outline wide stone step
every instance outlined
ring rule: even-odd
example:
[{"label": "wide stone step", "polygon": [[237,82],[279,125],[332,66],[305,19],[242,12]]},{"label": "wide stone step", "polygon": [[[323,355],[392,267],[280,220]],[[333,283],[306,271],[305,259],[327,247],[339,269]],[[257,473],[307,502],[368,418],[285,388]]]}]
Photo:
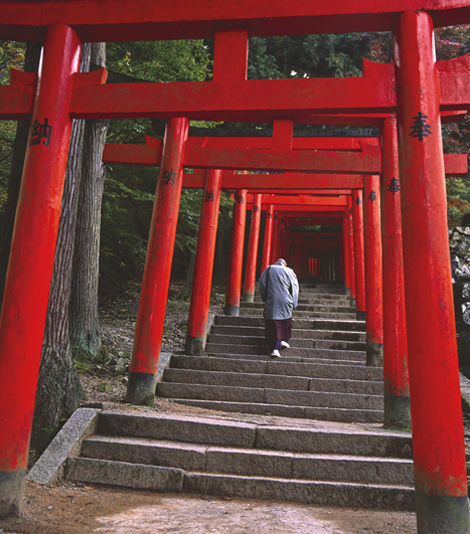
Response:
[{"label": "wide stone step", "polygon": [[[341,320],[354,320],[357,314],[353,313],[341,313],[327,312],[305,311],[300,311],[294,310],[292,315],[294,319],[297,317],[302,318],[306,317],[313,318],[338,319]],[[262,316],[263,312],[263,308],[255,309],[257,308],[251,309],[241,307],[239,311],[240,315],[248,315],[255,316],[258,314]]]},{"label": "wide stone step", "polygon": [[291,391],[283,389],[244,387],[220,386],[161,382],[157,386],[157,395],[161,397],[185,399],[210,400],[215,400],[269,404],[277,404],[351,409],[372,410],[383,410],[383,397],[379,395],[370,395],[346,393],[306,391]]},{"label": "wide stone step", "polygon": [[[300,339],[332,340],[358,342],[366,342],[366,335],[362,332],[347,332],[331,330],[330,331],[292,328],[292,338]],[[211,328],[211,335],[237,336],[256,337],[263,337],[265,330],[264,326],[245,326],[215,325]]]},{"label": "wide stone step", "polygon": [[[293,329],[306,329],[336,331],[342,331],[365,332],[365,321],[353,320],[308,319],[294,318],[293,325]],[[264,327],[265,323],[263,318],[259,316],[235,316],[217,315],[215,318],[215,325],[235,326]]]},{"label": "wide stone step", "polygon": [[323,379],[282,375],[247,373],[221,372],[177,369],[172,368],[166,370],[164,374],[164,381],[168,382],[230,386],[283,389],[293,390],[314,391],[363,394],[370,395],[382,395],[384,386],[379,382],[352,380]]},{"label": "wide stone step", "polygon": [[[365,361],[366,356],[364,351],[322,349],[310,348],[300,348],[292,347],[281,352],[282,356],[322,359],[320,358],[359,361]],[[270,349],[257,345],[241,345],[223,344],[207,343],[205,351],[209,354],[237,354],[260,355],[267,355]]]},{"label": "wide stone step", "polygon": [[[291,349],[301,348],[308,349],[324,349],[358,351],[366,351],[366,346],[365,342],[359,342],[332,340],[317,340],[313,338],[296,338],[294,335],[289,342]],[[263,337],[235,335],[222,335],[210,334],[207,338],[207,343],[211,345],[214,344],[232,344],[237,346],[242,345],[256,345],[262,347],[267,347],[267,340]]]},{"label": "wide stone step", "polygon": [[375,410],[343,408],[317,407],[297,405],[273,404],[208,400],[171,398],[173,402],[213,410],[251,414],[265,415],[333,422],[356,423],[383,423],[384,414],[382,410]]},{"label": "wide stone step", "polygon": [[[317,312],[336,313],[347,313],[355,315],[356,311],[354,307],[349,306],[333,305],[328,305],[308,303],[300,303],[294,311],[294,312],[305,311]],[[260,302],[255,302],[251,303],[241,303],[240,309],[264,310],[264,303]]]},{"label": "wide stone step", "polygon": [[66,470],[66,478],[71,481],[117,485],[121,487],[161,490],[166,485],[165,490],[171,492],[197,493],[208,495],[239,497],[250,499],[284,500],[308,504],[350,506],[360,506],[366,508],[377,508],[407,510],[414,509],[414,492],[411,487],[390,485],[347,483],[266,477],[260,477],[192,472],[146,465],[84,458],[68,458]]},{"label": "wide stone step", "polygon": [[248,357],[244,359],[238,358],[231,358],[227,355],[215,357],[173,355],[170,364],[172,368],[232,372],[237,373],[274,374],[318,378],[329,378],[341,380],[361,380],[382,382],[384,369],[336,361],[332,361],[330,365],[327,360],[317,363],[310,361],[306,363],[301,362],[287,361],[283,358],[279,359],[265,358],[254,360]]},{"label": "wide stone step", "polygon": [[165,440],[151,440],[144,438],[114,437],[95,435],[85,440],[82,445],[81,457],[168,467],[176,467],[185,471],[193,471],[250,476],[266,476],[278,478],[354,482],[361,482],[365,484],[379,484],[412,485],[414,480],[412,459],[387,458],[349,455],[278,451],[246,448],[237,448],[185,443]]}]

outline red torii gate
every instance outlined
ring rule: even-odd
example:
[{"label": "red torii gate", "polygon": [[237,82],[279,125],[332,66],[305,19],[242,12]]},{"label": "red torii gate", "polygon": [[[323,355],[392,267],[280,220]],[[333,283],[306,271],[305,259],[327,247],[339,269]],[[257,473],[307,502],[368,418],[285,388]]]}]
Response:
[{"label": "red torii gate", "polygon": [[[404,247],[408,329],[415,335],[409,340],[411,395],[418,526],[420,533],[468,531],[468,502],[450,277],[450,264],[447,248],[444,175],[438,108],[468,106],[468,69],[464,70],[465,60],[446,63],[440,71],[433,58],[432,26],[469,22],[470,10],[467,0],[385,0],[377,7],[375,0],[344,1],[329,5],[293,0],[287,4],[276,1],[261,7],[245,0],[235,4],[202,2],[195,11],[189,0],[181,0],[163,7],[148,0],[142,0],[142,9],[135,9],[135,0],[123,0],[117,13],[108,0],[98,4],[94,0],[23,2],[21,11],[15,1],[2,1],[1,37],[46,40],[40,83],[33,110],[34,80],[1,90],[0,116],[17,118],[31,113],[46,137],[34,133],[28,151],[0,327],[0,349],[3,356],[0,366],[2,398],[11,400],[8,407],[1,406],[1,420],[6,430],[2,448],[6,453],[0,464],[2,476],[0,492],[6,495],[5,513],[18,508],[25,469],[36,379],[48,289],[55,237],[71,116],[92,117],[156,116],[268,121],[276,117],[291,117],[317,111],[397,110],[403,207]],[[254,35],[381,30],[394,30],[397,93],[395,99],[394,79],[380,66],[360,80],[244,80],[247,31]],[[97,86],[95,78],[77,75],[80,40],[97,41],[121,39],[208,37],[216,32],[215,81],[205,84],[163,84],[153,88],[140,84],[131,88],[123,86]],[[187,119],[169,119],[168,145],[178,136],[182,149],[187,135]],[[41,191],[48,200],[46,218],[38,206],[36,191]],[[19,399],[14,378],[24,381],[26,393]],[[216,31],[233,23],[247,30]],[[29,301],[37,302],[34,311],[24,309]],[[440,402],[440,392],[444,392],[448,403]],[[425,319],[418,312],[423,307],[427,312]],[[435,207],[431,215],[427,210],[430,203]],[[28,330],[28,344],[21,344]],[[231,103],[232,90],[239,96]]]}]

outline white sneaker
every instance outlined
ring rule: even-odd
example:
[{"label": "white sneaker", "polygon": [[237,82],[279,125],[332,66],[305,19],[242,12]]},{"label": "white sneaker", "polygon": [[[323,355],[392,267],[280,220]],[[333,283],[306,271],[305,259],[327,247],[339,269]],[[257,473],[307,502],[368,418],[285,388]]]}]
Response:
[{"label": "white sneaker", "polygon": [[281,341],[281,349],[286,348],[290,348],[289,342],[288,344],[286,341]]},{"label": "white sneaker", "polygon": [[280,357],[280,353],[279,350],[276,349],[275,348],[271,354],[272,357]]}]

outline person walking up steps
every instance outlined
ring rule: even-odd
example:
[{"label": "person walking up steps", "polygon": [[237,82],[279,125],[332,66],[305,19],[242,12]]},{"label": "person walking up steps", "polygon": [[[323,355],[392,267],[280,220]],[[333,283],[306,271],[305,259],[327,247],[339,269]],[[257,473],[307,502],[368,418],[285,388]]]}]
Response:
[{"label": "person walking up steps", "polygon": [[280,258],[274,264],[267,267],[261,275],[259,282],[259,288],[262,300],[265,304],[264,319],[265,317],[265,336],[272,352],[271,356],[276,357],[280,357],[280,349],[290,347],[288,343],[291,337],[292,323],[292,310],[297,307],[298,301],[299,286],[297,278],[293,270],[287,267],[287,263],[284,259]]}]

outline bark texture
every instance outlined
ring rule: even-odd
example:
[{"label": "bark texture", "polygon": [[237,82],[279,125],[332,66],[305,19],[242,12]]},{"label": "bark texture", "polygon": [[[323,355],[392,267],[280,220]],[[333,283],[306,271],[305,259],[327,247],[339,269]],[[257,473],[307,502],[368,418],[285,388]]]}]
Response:
[{"label": "bark texture", "polygon": [[[29,119],[18,121],[16,133],[13,146],[12,163],[8,184],[7,194],[7,198],[2,219],[2,224],[0,234],[0,312],[2,303],[10,252],[14,224],[18,199],[20,190],[24,159],[27,145],[30,123]],[[26,49],[24,70],[27,72],[36,72],[38,69],[39,61],[42,45],[41,43],[28,43]]]},{"label": "bark texture", "polygon": [[[102,155],[106,139],[106,135],[110,120],[87,120],[85,125],[82,170],[77,221],[77,231],[73,264],[73,281],[71,311],[71,342],[74,353],[86,358],[92,358],[96,356],[101,347],[101,339],[98,307],[99,259],[101,219],[101,210],[105,172],[105,167],[102,162]],[[104,43],[93,43],[91,54],[91,65],[105,66],[105,59],[106,55]]]}]

